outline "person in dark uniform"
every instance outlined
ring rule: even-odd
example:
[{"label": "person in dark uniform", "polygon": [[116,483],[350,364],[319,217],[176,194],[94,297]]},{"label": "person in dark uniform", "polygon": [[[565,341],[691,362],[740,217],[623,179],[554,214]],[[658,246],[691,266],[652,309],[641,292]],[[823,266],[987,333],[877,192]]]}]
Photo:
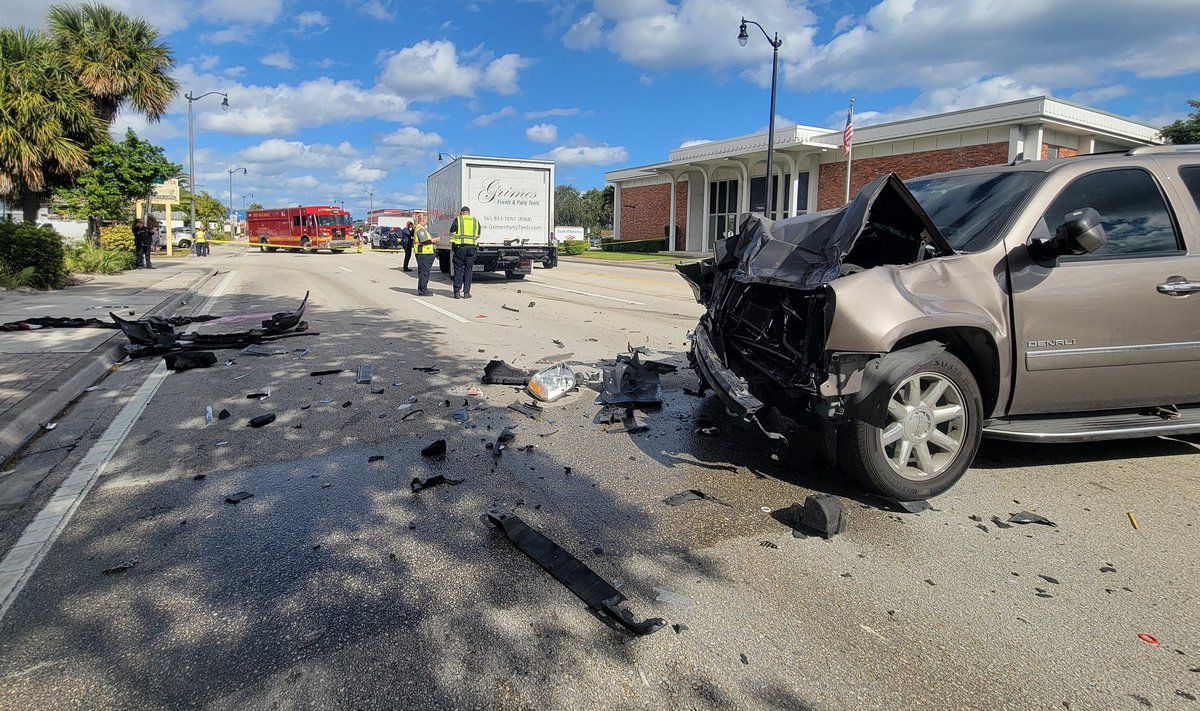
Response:
[{"label": "person in dark uniform", "polygon": [[428,296],[432,293],[427,289],[435,256],[435,248],[433,239],[424,223],[425,219],[424,215],[417,215],[416,220],[415,239],[416,243],[415,247],[416,253],[418,277],[418,296]]},{"label": "person in dark uniform", "polygon": [[471,288],[477,245],[481,230],[479,222],[471,216],[469,207],[463,206],[458,217],[452,222],[450,229],[450,240],[453,257],[453,298],[460,299],[460,289],[462,293],[461,298],[471,298]]},{"label": "person in dark uniform", "polygon": [[137,268],[145,268],[152,269],[151,258],[151,249],[153,241],[153,234],[148,224],[142,223],[135,219],[132,226],[134,237],[134,243],[137,262]]},{"label": "person in dark uniform", "polygon": [[405,227],[401,230],[400,237],[400,241],[401,245],[404,250],[404,256],[403,271],[408,272],[412,271],[409,266],[411,257],[413,252],[414,232],[412,221],[408,221]]}]

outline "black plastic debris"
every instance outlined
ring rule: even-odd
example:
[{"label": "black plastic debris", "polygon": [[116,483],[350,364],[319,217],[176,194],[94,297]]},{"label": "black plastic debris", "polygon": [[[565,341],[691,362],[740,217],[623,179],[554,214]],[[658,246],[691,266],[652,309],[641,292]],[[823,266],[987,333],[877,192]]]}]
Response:
[{"label": "black plastic debris", "polygon": [[653,633],[664,627],[666,623],[662,618],[649,618],[639,623],[630,611],[621,606],[627,600],[618,590],[593,571],[583,562],[539,532],[531,528],[518,517],[510,512],[493,509],[486,514],[491,523],[503,531],[509,540],[596,611],[604,613],[633,633],[641,635]]},{"label": "black plastic debris", "polygon": [[365,364],[358,366],[356,373],[356,384],[371,384],[373,377],[373,365],[369,364]]},{"label": "black plastic debris", "polygon": [[305,310],[309,293],[307,290],[306,293],[299,307],[293,312],[283,312],[275,313],[270,319],[262,321],[262,327],[269,333],[278,333],[296,328],[303,330],[301,319]]},{"label": "black plastic debris", "polygon": [[1013,526],[1003,521],[997,516],[991,516],[991,522],[999,529],[1009,529],[1013,528]]},{"label": "black plastic debris", "polygon": [[679,506],[690,501],[707,501],[711,503],[732,508],[732,505],[725,501],[707,494],[699,490],[689,489],[665,498],[662,502],[670,506]]},{"label": "black plastic debris", "polygon": [[246,399],[260,400],[259,401],[267,399],[271,395],[267,392],[262,392],[260,393],[251,393],[246,395]]},{"label": "black plastic debris", "polygon": [[530,301],[527,306],[528,308],[532,308],[535,307],[536,303],[535,301]]},{"label": "black plastic debris", "polygon": [[373,389],[371,390],[371,394],[376,395],[383,394],[386,390],[382,388],[377,388],[379,389]]},{"label": "black plastic debris", "polygon": [[694,433],[709,437],[720,436],[720,429],[715,426],[709,426],[707,427],[702,427],[694,429]]},{"label": "black plastic debris", "polygon": [[525,386],[533,373],[508,365],[504,360],[491,360],[485,367],[481,381],[485,384],[514,385]]},{"label": "black plastic debris", "polygon": [[275,421],[276,417],[275,413],[270,413],[263,415],[252,418],[248,423],[248,426],[254,428],[260,428]]},{"label": "black plastic debris", "polygon": [[486,447],[491,450],[493,457],[498,458],[502,455],[503,450],[515,439],[515,434],[510,427],[504,427],[493,442],[487,443]]},{"label": "black plastic debris", "polygon": [[744,653],[740,653],[740,659],[741,663],[745,665],[749,665],[750,661],[748,655]]},{"label": "black plastic debris", "polygon": [[258,344],[252,344],[243,348],[241,352],[245,355],[264,357],[283,354],[287,352],[283,350],[269,348]]},{"label": "black plastic debris", "polygon": [[368,463],[373,463],[382,461],[386,458],[382,455],[372,455],[368,457]]},{"label": "black plastic debris", "polygon": [[1106,565],[1100,567],[1099,571],[1103,573],[1114,573],[1118,570],[1112,566]]},{"label": "black plastic debris", "polygon": [[1051,584],[1056,584],[1054,585],[1061,584],[1059,580],[1053,577],[1041,574],[1037,576],[1042,579]]},{"label": "black plastic debris", "polygon": [[627,413],[631,408],[627,405],[609,405],[602,408],[597,417],[598,424],[614,424],[620,422],[625,419]]},{"label": "black plastic debris", "polygon": [[502,304],[501,308],[504,310],[516,313],[520,313],[520,310],[516,308],[507,306],[506,304]]},{"label": "black plastic debris", "polygon": [[662,361],[648,360],[641,361],[645,367],[659,374],[668,374],[677,372],[678,368],[676,365]]},{"label": "black plastic debris", "polygon": [[412,409],[405,413],[399,420],[404,421],[421,413],[423,413],[423,409]]},{"label": "black plastic debris", "polygon": [[765,540],[761,540],[759,543],[760,546],[766,548],[778,550],[779,546],[771,541]]},{"label": "black plastic debris", "polygon": [[422,456],[439,460],[445,459],[447,452],[447,444],[445,439],[439,439],[423,448],[421,451]]},{"label": "black plastic debris", "polygon": [[1057,527],[1057,524],[1045,517],[1028,511],[1022,511],[1010,516],[1007,522],[1017,524],[1040,524],[1052,527]]},{"label": "black plastic debris", "polygon": [[328,369],[326,370],[315,371],[308,373],[312,377],[319,377],[323,376],[339,374],[345,371],[342,369]]},{"label": "black plastic debris", "polygon": [[102,570],[104,575],[113,575],[123,573],[134,568],[139,562],[137,559],[133,559],[123,562],[116,566]]},{"label": "black plastic debris", "polygon": [[544,412],[543,408],[534,403],[524,403],[518,400],[508,405],[508,408],[518,412],[532,419],[538,419]]},{"label": "black plastic debris", "polygon": [[429,374],[436,373],[440,372],[440,369],[430,366],[422,366],[420,367],[413,367],[413,371],[418,371]]},{"label": "black plastic debris", "polygon": [[94,328],[117,329],[120,327],[115,323],[105,322],[95,318],[55,317],[33,317],[0,325],[0,331],[40,330],[46,328]]},{"label": "black plastic debris", "polygon": [[662,405],[663,395],[658,372],[646,367],[640,358],[639,351],[618,355],[613,366],[603,368],[602,388],[600,394],[601,401],[606,404],[625,404]]},{"label": "black plastic debris", "polygon": [[606,433],[628,433],[630,434],[644,432],[650,430],[649,426],[638,411],[632,407],[628,407],[619,423],[619,427],[611,427],[606,429]]},{"label": "black plastic debris", "polygon": [[193,476],[193,480],[197,481],[201,481],[205,479],[207,475],[202,473]]},{"label": "black plastic debris", "polygon": [[801,526],[827,539],[845,531],[845,511],[838,499],[828,494],[817,494],[806,497]]},{"label": "black plastic debris", "polygon": [[680,623],[676,623],[672,625],[672,627],[676,634],[680,634],[684,631],[690,629],[686,624]]},{"label": "black plastic debris", "polygon": [[193,352],[170,353],[163,356],[168,369],[178,372],[200,368],[207,368],[216,364],[217,360],[216,356],[213,352],[205,351]]},{"label": "black plastic debris", "polygon": [[555,339],[551,342],[559,348],[565,348],[565,344],[560,340]]},{"label": "black plastic debris", "polygon": [[410,484],[411,489],[414,493],[424,489],[430,488],[444,484],[455,485],[462,483],[463,480],[447,478],[442,474],[437,474],[426,477],[414,477]]},{"label": "black plastic debris", "polygon": [[343,403],[341,407],[344,408],[348,408],[352,406],[352,401],[347,401]]},{"label": "black plastic debris", "polygon": [[231,417],[231,413],[226,409],[222,409],[218,414],[218,419],[223,420],[227,419]]},{"label": "black plastic debris", "polygon": [[226,503],[233,504],[237,504],[242,501],[255,496],[251,493],[246,491],[240,491],[225,498]]}]

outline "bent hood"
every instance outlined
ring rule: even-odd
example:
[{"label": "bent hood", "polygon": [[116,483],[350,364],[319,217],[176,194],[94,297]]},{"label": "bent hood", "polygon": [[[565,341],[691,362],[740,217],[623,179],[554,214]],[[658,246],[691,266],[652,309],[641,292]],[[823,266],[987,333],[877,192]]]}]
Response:
[{"label": "bent hood", "polygon": [[955,252],[899,177],[891,173],[865,186],[851,202],[840,208],[774,221],[753,214],[743,222],[739,234],[717,242],[713,259],[677,267],[683,277],[692,284],[699,301],[706,303],[717,271],[739,282],[771,284],[795,288],[812,288],[828,282],[841,274],[840,267],[858,240],[869,228],[887,234],[887,239],[908,239],[932,249],[930,256],[947,256]]}]

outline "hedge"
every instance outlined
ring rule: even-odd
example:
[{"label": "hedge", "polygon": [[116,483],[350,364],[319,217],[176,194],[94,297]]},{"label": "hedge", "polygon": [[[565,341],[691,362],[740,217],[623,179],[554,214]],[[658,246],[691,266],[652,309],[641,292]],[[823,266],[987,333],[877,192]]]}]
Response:
[{"label": "hedge", "polygon": [[135,249],[134,236],[131,226],[127,224],[117,224],[101,228],[100,237],[100,247],[105,250],[119,250],[134,253]]},{"label": "hedge", "polygon": [[657,239],[637,240],[606,240],[602,242],[601,248],[603,251],[620,252],[628,252],[651,253],[667,250],[668,246],[666,237]]},{"label": "hedge", "polygon": [[589,249],[590,245],[589,240],[568,240],[560,243],[559,248],[560,255],[570,256],[582,254]]},{"label": "hedge", "polygon": [[62,239],[52,227],[40,227],[25,223],[0,221],[0,266],[12,272],[20,272],[29,267],[34,268],[34,274],[29,283],[33,286],[45,289],[60,287],[66,275],[64,263],[64,250]]}]

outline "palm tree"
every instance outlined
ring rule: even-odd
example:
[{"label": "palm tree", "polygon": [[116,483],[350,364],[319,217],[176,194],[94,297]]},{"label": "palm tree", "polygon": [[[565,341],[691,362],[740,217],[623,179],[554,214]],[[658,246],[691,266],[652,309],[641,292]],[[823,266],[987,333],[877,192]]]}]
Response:
[{"label": "palm tree", "polygon": [[81,84],[92,94],[96,115],[108,125],[126,104],[152,121],[160,121],[179,89],[178,82],[168,75],[175,63],[170,47],[161,42],[158,30],[142,18],[130,16],[95,2],[79,5],[52,5],[48,15],[49,32]]},{"label": "palm tree", "polygon": [[35,222],[42,199],[53,186],[68,181],[88,167],[88,148],[105,136],[105,125],[95,114],[88,91],[79,84],[70,68],[63,63],[51,40],[43,34],[20,28],[0,28],[0,193],[20,204],[25,222]]}]

